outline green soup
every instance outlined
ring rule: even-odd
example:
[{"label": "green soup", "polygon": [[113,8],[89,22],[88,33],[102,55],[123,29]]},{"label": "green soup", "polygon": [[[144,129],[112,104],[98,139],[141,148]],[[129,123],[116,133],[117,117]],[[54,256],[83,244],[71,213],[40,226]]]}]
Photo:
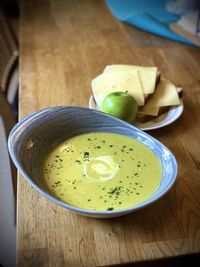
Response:
[{"label": "green soup", "polygon": [[52,195],[61,200],[76,207],[93,210],[116,210],[130,207],[140,203],[150,197],[158,188],[161,181],[162,173],[161,163],[149,148],[137,141],[126,136],[112,133],[98,132],[75,136],[58,145],[48,156],[44,164],[44,173],[45,183]]}]

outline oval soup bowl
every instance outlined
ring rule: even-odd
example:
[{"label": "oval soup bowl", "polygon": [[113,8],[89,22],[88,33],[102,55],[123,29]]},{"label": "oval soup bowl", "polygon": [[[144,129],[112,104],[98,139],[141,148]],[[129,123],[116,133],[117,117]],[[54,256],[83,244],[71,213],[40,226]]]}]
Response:
[{"label": "oval soup bowl", "polygon": [[[8,141],[9,152],[14,163],[22,175],[29,183],[32,187],[49,200],[57,204],[74,212],[87,216],[99,218],[107,218],[121,216],[130,213],[146,206],[157,200],[169,190],[175,181],[177,174],[177,163],[175,158],[171,152],[162,144],[151,136],[128,123],[98,111],[85,108],[70,106],[55,107],[47,108],[34,113],[25,118],[16,124],[10,133]],[[60,143],[73,136],[89,132],[110,132],[128,136],[139,141],[149,148],[156,156],[160,160],[162,167],[162,179],[158,190],[150,197],[141,203],[125,209],[109,211],[97,211],[79,208],[63,202],[55,197],[45,188],[42,169],[45,157]]]}]

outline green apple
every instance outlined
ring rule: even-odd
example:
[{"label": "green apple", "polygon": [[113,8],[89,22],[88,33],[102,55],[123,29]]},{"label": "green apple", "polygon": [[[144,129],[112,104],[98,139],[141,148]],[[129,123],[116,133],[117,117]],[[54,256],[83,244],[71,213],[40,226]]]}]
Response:
[{"label": "green apple", "polygon": [[121,119],[128,122],[133,122],[135,119],[137,115],[138,109],[138,105],[135,99],[130,95],[129,95],[127,91],[125,92],[113,92],[109,94],[104,98],[101,109],[104,112]]}]

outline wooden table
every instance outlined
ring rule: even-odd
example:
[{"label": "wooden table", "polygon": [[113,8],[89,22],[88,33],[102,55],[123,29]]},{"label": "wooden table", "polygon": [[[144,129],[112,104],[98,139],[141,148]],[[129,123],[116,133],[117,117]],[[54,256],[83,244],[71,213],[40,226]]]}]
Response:
[{"label": "wooden table", "polygon": [[116,21],[111,15],[103,1],[97,0],[74,1],[60,0],[31,1],[21,0],[20,56],[20,119],[34,111],[45,107],[59,105],[69,105],[88,106],[88,100],[91,93],[90,80],[100,73],[106,65],[119,63],[159,67],[163,75],[184,88],[184,113],[180,119],[168,127],[149,133],[165,144],[176,156],[179,166],[179,171],[176,183],[168,194],[151,206],[124,217],[113,219],[93,219],[80,216],[70,212],[48,201],[33,190],[21,176],[18,181],[17,244],[18,266],[60,266],[101,266],[163,258],[200,252],[200,134],[200,118],[199,114],[200,104],[200,49],[184,45],[152,35]]}]

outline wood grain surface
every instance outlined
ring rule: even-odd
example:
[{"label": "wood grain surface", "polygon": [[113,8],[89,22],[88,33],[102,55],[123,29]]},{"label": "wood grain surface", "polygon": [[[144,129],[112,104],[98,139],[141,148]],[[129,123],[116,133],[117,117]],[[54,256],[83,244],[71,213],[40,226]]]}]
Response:
[{"label": "wood grain surface", "polygon": [[88,100],[91,93],[90,81],[103,70],[106,65],[119,63],[149,66],[157,66],[163,75],[184,89],[184,112],[181,118],[166,128],[149,132],[165,144],[176,156],[179,166],[177,181],[171,190],[160,200],[148,207],[124,217],[113,219],[91,219],[74,214],[48,201],[33,190],[23,178],[19,175],[18,183],[17,238],[18,267],[41,266],[61,267],[66,266],[103,266],[163,258],[200,252],[200,152],[200,118],[199,114],[200,104],[200,49],[183,45],[163,38],[157,37],[119,22],[113,18],[103,1],[87,0],[83,1],[55,0],[31,1],[21,0],[20,42],[20,119],[34,111],[46,107],[58,105],[69,105],[88,106]]}]

